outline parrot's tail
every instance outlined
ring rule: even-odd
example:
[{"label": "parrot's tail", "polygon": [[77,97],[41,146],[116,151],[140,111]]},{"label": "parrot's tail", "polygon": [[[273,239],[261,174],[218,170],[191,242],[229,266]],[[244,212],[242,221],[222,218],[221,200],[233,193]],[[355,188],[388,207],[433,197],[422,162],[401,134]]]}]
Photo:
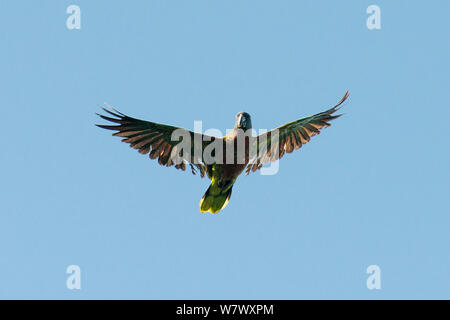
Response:
[{"label": "parrot's tail", "polygon": [[216,213],[225,208],[227,205],[231,196],[232,190],[233,185],[227,187],[227,188],[223,189],[219,187],[214,183],[212,183],[200,201],[200,212],[206,212],[210,211],[212,213]]}]

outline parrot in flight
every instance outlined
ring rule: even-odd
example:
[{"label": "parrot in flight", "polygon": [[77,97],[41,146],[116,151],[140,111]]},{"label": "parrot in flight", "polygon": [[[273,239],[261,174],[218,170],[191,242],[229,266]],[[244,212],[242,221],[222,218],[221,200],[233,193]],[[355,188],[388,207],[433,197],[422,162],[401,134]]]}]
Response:
[{"label": "parrot in flight", "polygon": [[[186,165],[189,165],[193,174],[199,173],[202,179],[205,175],[211,180],[211,184],[200,201],[200,211],[216,213],[225,208],[230,200],[233,186],[240,174],[245,170],[246,175],[260,169],[265,164],[281,159],[285,153],[290,153],[310,141],[311,137],[320,133],[321,129],[331,126],[328,122],[342,116],[334,114],[349,95],[348,90],[341,100],[333,107],[323,112],[285,124],[264,134],[264,140],[262,135],[254,137],[245,134],[251,131],[252,127],[251,116],[245,112],[239,112],[236,116],[236,120],[233,130],[225,136],[220,138],[209,136],[173,126],[132,118],[110,107],[110,110],[102,108],[108,115],[96,114],[104,119],[117,125],[107,125],[95,124],[101,128],[116,131],[113,136],[123,137],[122,141],[128,143],[141,154],[149,154],[150,159],[157,159],[159,164],[168,167],[173,166],[177,169],[186,170]],[[211,144],[219,142],[223,145],[224,154],[231,152],[231,161],[220,161],[212,160],[206,161],[205,152]],[[177,130],[181,130],[189,139],[188,150],[181,155],[178,149],[182,141],[172,138]],[[238,140],[244,134],[243,152],[239,153]],[[225,146],[232,144],[231,149]],[[249,152],[253,148],[255,152]],[[217,150],[213,150],[213,156]]]}]

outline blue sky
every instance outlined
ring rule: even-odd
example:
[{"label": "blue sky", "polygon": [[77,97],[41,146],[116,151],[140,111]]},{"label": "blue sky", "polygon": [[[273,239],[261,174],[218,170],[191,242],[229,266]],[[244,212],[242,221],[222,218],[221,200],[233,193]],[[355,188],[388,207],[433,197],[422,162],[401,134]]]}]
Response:
[{"label": "blue sky", "polygon": [[[0,2],[0,101],[2,120],[0,247],[0,298],[117,299],[332,299],[450,298],[450,190],[449,149],[450,87],[449,1],[99,1],[5,1]],[[231,129],[237,111],[250,112],[254,128],[270,128],[324,110],[338,101],[348,88],[352,93],[342,109],[345,114],[302,149],[281,159],[279,173],[270,177],[254,174],[238,178],[228,207],[217,215],[200,214],[198,204],[210,181],[170,168],[163,168],[95,126],[97,107],[105,101],[131,116],[192,129],[194,120],[203,120],[203,128]],[[66,29],[66,8],[73,3],[81,7],[81,30]],[[366,267],[377,264],[381,269],[381,290],[366,289]],[[366,29],[367,7],[373,3],[381,7],[381,30]],[[81,290],[66,289],[67,266],[78,265],[81,269]]]}]

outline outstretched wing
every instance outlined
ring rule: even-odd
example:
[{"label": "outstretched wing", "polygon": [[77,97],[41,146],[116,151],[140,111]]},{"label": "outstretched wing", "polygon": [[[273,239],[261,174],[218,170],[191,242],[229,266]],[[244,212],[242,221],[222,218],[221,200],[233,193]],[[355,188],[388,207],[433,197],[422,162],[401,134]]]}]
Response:
[{"label": "outstretched wing", "polygon": [[253,147],[255,151],[254,157],[250,159],[249,163],[246,169],[246,175],[260,169],[264,164],[281,159],[285,153],[290,153],[294,150],[301,148],[301,146],[309,142],[311,137],[319,134],[321,129],[331,126],[328,122],[341,116],[342,115],[332,115],[338,110],[340,105],[348,98],[349,92],[347,91],[341,100],[333,108],[315,115],[291,122],[277,128],[265,134],[259,136],[253,140]]},{"label": "outstretched wing", "polygon": [[[128,116],[114,109],[110,110],[103,108],[102,109],[113,117],[97,114],[102,118],[118,125],[97,125],[98,127],[116,131],[113,136],[123,137],[122,141],[130,144],[130,147],[136,149],[142,154],[149,154],[150,159],[158,159],[158,164],[169,167],[175,164],[175,168],[185,170],[186,164],[190,165],[192,173],[197,174],[197,168],[203,178],[207,168],[203,162],[203,149],[217,138],[208,136],[177,127],[137,119]],[[173,139],[174,136],[189,138],[188,152],[183,152],[180,147],[184,139]]]}]

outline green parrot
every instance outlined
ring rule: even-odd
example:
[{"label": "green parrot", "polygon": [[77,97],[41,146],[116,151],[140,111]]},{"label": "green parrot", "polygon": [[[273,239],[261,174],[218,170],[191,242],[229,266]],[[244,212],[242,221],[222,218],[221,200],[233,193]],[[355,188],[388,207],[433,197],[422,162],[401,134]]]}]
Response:
[{"label": "green parrot", "polygon": [[[225,208],[230,199],[234,183],[240,174],[245,170],[247,175],[260,169],[265,164],[281,159],[285,153],[290,153],[310,141],[310,137],[319,134],[322,128],[330,126],[329,121],[337,118],[342,115],[333,115],[349,95],[348,90],[341,100],[333,107],[323,112],[285,124],[262,135],[253,137],[251,133],[252,125],[250,114],[243,112],[236,114],[236,120],[233,130],[228,134],[221,138],[209,136],[173,126],[141,120],[127,116],[113,108],[109,109],[101,108],[113,117],[98,114],[102,119],[118,124],[116,125],[96,125],[102,128],[117,131],[112,135],[122,137],[123,142],[129,143],[132,148],[136,149],[142,154],[149,154],[150,159],[157,159],[159,164],[168,167],[173,166],[177,169],[186,170],[186,165],[189,165],[193,174],[200,173],[202,179],[205,175],[211,180],[211,184],[200,201],[200,211],[216,213]],[[177,132],[182,132],[185,139],[181,140],[174,137]],[[180,147],[184,141],[184,152],[180,153]],[[212,157],[206,157],[208,148]],[[244,147],[243,152],[239,152],[240,148]],[[240,138],[243,144],[238,144]],[[216,148],[212,148],[213,144]]]}]

